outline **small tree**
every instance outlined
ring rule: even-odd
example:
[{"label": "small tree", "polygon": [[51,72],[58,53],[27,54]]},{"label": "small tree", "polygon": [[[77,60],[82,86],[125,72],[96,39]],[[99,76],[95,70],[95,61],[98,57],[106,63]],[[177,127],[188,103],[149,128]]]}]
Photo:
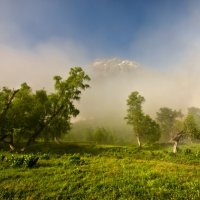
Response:
[{"label": "small tree", "polygon": [[142,103],[146,100],[136,91],[134,92],[132,92],[129,96],[127,102],[128,109],[127,110],[127,116],[124,118],[127,120],[127,124],[131,125],[136,135],[137,141],[140,148],[141,146],[141,142],[147,142],[152,143],[159,140],[160,136],[160,129],[158,124],[152,119],[151,119],[149,115],[145,115],[142,110]]},{"label": "small tree", "polygon": [[163,108],[160,108],[159,112],[156,113],[157,117],[156,118],[157,121],[160,126],[163,138],[163,139],[168,140],[170,140],[172,138],[173,132],[177,125],[179,125],[177,121],[178,116],[179,117],[182,117],[182,115],[181,111],[172,110],[172,109],[165,107],[161,107]]},{"label": "small tree", "polygon": [[188,114],[185,119],[184,122],[184,131],[190,140],[191,142],[195,139],[200,139],[200,131],[193,115],[189,114]]},{"label": "small tree", "polygon": [[143,125],[141,137],[142,140],[149,143],[153,143],[159,140],[161,135],[161,133],[159,125],[152,119],[151,118],[149,115],[145,115],[143,119],[143,123],[142,123]]}]

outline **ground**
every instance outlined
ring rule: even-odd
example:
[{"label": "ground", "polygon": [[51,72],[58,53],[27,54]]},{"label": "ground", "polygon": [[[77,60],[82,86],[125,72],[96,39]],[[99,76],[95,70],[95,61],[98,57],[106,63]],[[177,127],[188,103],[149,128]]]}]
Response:
[{"label": "ground", "polygon": [[37,164],[31,168],[23,166],[12,166],[10,161],[13,153],[13,158],[21,158],[23,154],[7,152],[2,149],[0,154],[7,158],[0,162],[0,199],[89,199],[134,199],[140,199],[144,200],[153,199],[157,200],[160,199],[200,199],[200,147],[198,144],[194,145],[180,145],[179,151],[176,155],[172,153],[172,145],[164,144],[159,144],[151,146],[145,146],[141,149],[135,146],[115,146],[103,145],[81,144],[71,144],[67,143],[57,144],[45,144],[39,143],[33,145],[25,154],[31,155],[39,158]]}]

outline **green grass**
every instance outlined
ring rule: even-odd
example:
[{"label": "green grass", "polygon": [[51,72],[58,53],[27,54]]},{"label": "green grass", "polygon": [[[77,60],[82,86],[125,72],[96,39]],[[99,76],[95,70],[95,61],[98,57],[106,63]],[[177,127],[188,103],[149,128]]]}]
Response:
[{"label": "green grass", "polygon": [[[182,145],[177,155],[171,153],[173,147],[166,145],[145,146],[142,150],[132,146],[101,146],[82,144],[69,144],[65,143],[60,145],[52,144],[36,144],[32,146],[26,154],[33,153],[40,157],[35,168],[12,168],[7,161],[0,162],[0,199],[94,199],[140,199],[145,200],[152,199],[175,199],[200,199],[200,146],[196,145],[190,146]],[[0,154],[4,154],[8,159],[12,154],[1,150]],[[14,154],[16,157],[22,155]]]}]

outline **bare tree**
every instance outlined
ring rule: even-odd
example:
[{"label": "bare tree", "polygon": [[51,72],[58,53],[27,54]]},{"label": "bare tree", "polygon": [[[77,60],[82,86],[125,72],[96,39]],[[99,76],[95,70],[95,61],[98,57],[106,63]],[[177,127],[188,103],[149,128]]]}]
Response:
[{"label": "bare tree", "polygon": [[183,135],[183,131],[182,131],[178,133],[177,133],[173,139],[172,139],[174,142],[173,149],[173,153],[177,153],[177,150],[178,144],[180,140]]}]

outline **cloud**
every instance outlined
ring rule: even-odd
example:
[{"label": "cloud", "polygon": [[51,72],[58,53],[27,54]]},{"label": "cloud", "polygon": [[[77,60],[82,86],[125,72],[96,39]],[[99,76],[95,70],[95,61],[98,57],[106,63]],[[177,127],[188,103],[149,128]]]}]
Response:
[{"label": "cloud", "polygon": [[6,85],[12,87],[18,87],[22,82],[26,82],[36,89],[37,88],[45,87],[50,88],[52,87],[52,77],[58,74],[66,77],[68,69],[73,66],[87,63],[86,58],[87,57],[84,48],[71,41],[61,40],[56,39],[52,39],[38,45],[32,49],[24,48],[16,48],[12,46],[8,45],[0,45],[0,83],[1,87]]}]

